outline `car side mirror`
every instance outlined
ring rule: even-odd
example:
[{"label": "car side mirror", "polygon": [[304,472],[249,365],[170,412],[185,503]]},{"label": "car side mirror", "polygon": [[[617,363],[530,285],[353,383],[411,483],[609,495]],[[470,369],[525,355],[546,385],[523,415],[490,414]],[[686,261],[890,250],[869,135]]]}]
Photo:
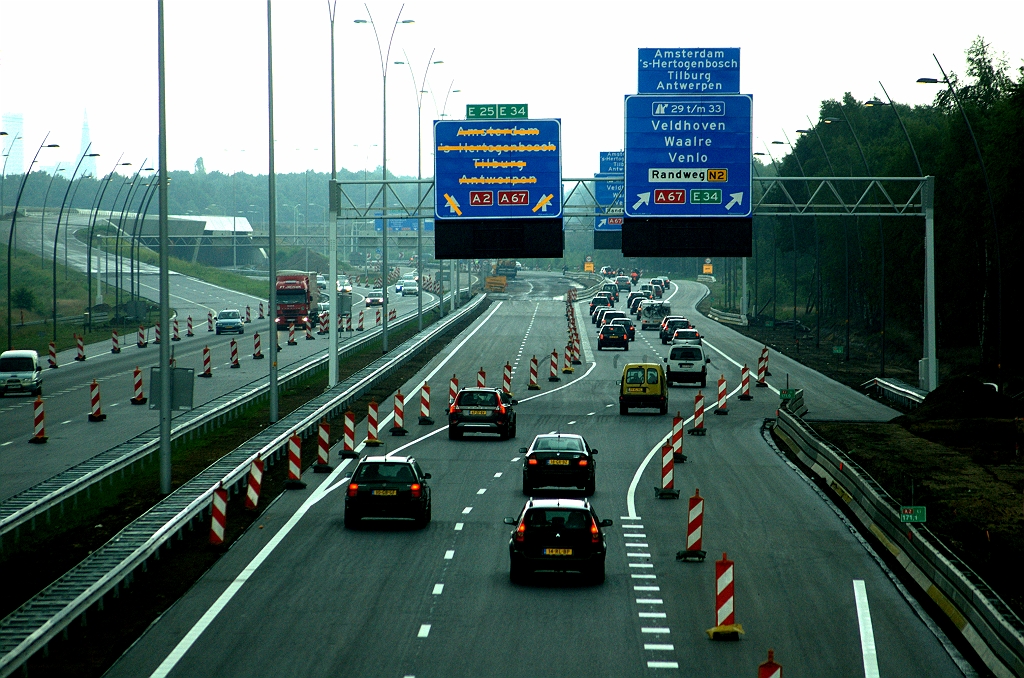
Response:
[{"label": "car side mirror", "polygon": [[594,455],[598,454],[599,450],[595,448],[591,448],[590,452],[591,452],[592,455]]},{"label": "car side mirror", "polygon": [[518,520],[516,518],[512,517],[505,517],[503,523],[509,525],[514,525],[518,524]]},{"label": "car side mirror", "polygon": [[512,399],[511,402],[512,405],[517,405],[519,401],[516,399]]},{"label": "car side mirror", "polygon": [[668,358],[663,358],[663,362],[668,363]]},{"label": "car side mirror", "polygon": [[525,454],[526,453],[528,448],[526,447],[520,447],[519,449],[519,453],[521,454]]},{"label": "car side mirror", "polygon": [[600,527],[609,527],[613,525],[613,521],[610,519],[605,519],[600,521],[599,526]]},{"label": "car side mirror", "polygon": [[705,358],[705,362],[706,364],[710,364],[711,362],[710,358]]},{"label": "car side mirror", "polygon": [[422,477],[425,479],[431,479],[431,474],[429,473],[424,473]]},{"label": "car side mirror", "polygon": [[40,372],[42,371],[42,367],[39,365],[37,365],[35,369],[36,372]]}]

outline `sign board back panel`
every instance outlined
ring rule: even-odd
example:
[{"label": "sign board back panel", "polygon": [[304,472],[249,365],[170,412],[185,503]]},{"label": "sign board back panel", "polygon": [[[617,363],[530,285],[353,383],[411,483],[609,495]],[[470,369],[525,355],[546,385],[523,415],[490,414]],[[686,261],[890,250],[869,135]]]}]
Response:
[{"label": "sign board back panel", "polygon": [[639,48],[638,53],[638,94],[679,94],[740,93],[740,48]]},{"label": "sign board back panel", "polygon": [[440,219],[549,219],[562,217],[560,120],[555,119],[512,121],[434,121],[435,158],[435,216]]}]

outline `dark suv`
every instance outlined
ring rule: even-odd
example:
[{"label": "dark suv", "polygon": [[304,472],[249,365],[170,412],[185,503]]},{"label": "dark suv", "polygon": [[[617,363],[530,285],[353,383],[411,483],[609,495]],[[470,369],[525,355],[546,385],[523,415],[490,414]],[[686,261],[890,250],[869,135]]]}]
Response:
[{"label": "dark suv", "polygon": [[431,499],[430,488],[426,482],[432,476],[423,472],[414,458],[398,456],[368,456],[360,460],[353,472],[347,491],[345,501],[344,523],[347,528],[356,528],[364,517],[412,518],[418,527],[424,527],[431,521]]},{"label": "dark suv", "polygon": [[676,330],[681,329],[689,329],[691,326],[688,320],[684,318],[674,318],[666,321],[662,326],[659,333],[662,345],[671,343],[673,337]]},{"label": "dark suv", "polygon": [[523,494],[531,495],[537,487],[574,487],[584,491],[585,495],[592,495],[595,490],[595,465],[594,456],[598,451],[590,447],[582,436],[575,434],[556,434],[539,434],[529,448],[521,448],[520,452],[524,455],[523,464]]},{"label": "dark suv", "polygon": [[612,306],[611,300],[607,297],[600,296],[596,296],[590,300],[589,311],[592,318],[596,310],[602,307],[607,307]]},{"label": "dark suv", "polygon": [[618,303],[619,299],[619,290],[618,286],[614,283],[605,283],[602,288],[602,291],[610,293],[613,303]]},{"label": "dark suv", "polygon": [[627,351],[629,350],[629,339],[623,326],[612,324],[607,324],[602,326],[597,338],[597,347],[599,351],[606,347],[619,347]]},{"label": "dark suv", "polygon": [[509,395],[498,388],[463,388],[457,395],[449,410],[449,439],[454,440],[461,439],[466,432],[485,433],[497,433],[501,439],[516,437],[516,415],[512,406],[518,403]]},{"label": "dark suv", "polygon": [[532,499],[527,502],[518,518],[506,517],[504,523],[515,526],[509,539],[510,565],[510,581],[523,584],[528,576],[539,570],[578,571],[595,584],[604,583],[605,576],[606,541],[601,528],[612,526],[612,520],[600,520],[587,499]]}]

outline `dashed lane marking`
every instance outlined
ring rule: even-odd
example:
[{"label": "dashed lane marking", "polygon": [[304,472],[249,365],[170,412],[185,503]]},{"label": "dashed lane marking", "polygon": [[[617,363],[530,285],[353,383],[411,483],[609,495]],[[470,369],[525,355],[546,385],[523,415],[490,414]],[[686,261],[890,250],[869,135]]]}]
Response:
[{"label": "dashed lane marking", "polygon": [[502,476],[502,472],[496,472],[493,477],[496,478],[498,478]]},{"label": "dashed lane marking", "polygon": [[457,522],[454,527],[454,531],[462,531],[465,524],[461,522]]},{"label": "dashed lane marking", "polygon": [[481,488],[477,491],[477,495],[481,495],[485,493],[487,491],[486,488]]},{"label": "dashed lane marking", "polygon": [[431,627],[431,624],[422,624],[419,629],[417,636],[419,638],[428,638]]},{"label": "dashed lane marking", "polygon": [[432,592],[432,595],[441,595],[443,591],[444,587],[444,583],[439,583],[434,585]]},{"label": "dashed lane marking", "polygon": [[655,651],[674,651],[674,644],[666,644],[644,643],[644,650]]},{"label": "dashed lane marking", "polygon": [[449,560],[453,559],[455,551],[453,550],[446,550],[444,557],[445,560]]},{"label": "dashed lane marking", "polygon": [[464,514],[468,514],[472,511],[473,507],[472,506],[468,506],[464,508],[462,512]]}]

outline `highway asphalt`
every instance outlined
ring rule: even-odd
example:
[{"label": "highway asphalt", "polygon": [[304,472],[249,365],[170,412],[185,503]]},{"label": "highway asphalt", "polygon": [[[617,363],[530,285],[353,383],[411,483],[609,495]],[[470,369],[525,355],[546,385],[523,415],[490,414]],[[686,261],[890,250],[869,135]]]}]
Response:
[{"label": "highway asphalt", "polygon": [[[624,363],[668,355],[653,332],[640,332],[628,353],[596,350],[594,331],[583,311],[584,363],[557,383],[548,382],[545,356],[565,343],[565,282],[556,275],[526,273],[476,322],[401,388],[413,394],[424,379],[433,387],[435,426],[409,425],[410,437],[386,437],[384,452],[414,455],[432,476],[433,522],[421,531],[399,521],[371,521],[358,531],[343,527],[343,496],[352,463],[337,460],[330,476],[307,474],[308,489],[282,494],[248,532],[122,656],[107,676],[483,676],[753,676],[771,647],[786,676],[892,676],[929,678],[962,675],[960,658],[831,503],[761,436],[762,421],[774,414],[787,371],[818,417],[887,420],[895,413],[853,391],[775,355],[771,362],[773,389],[756,389],[752,403],[730,398],[729,416],[706,416],[707,436],[683,438],[688,461],[675,469],[679,501],[655,499],[654,487],[660,483],[660,461],[654,454],[671,428],[671,418],[649,410],[619,416],[616,384]],[[526,500],[521,491],[521,446],[549,431],[580,432],[597,448],[597,489],[592,501],[601,518],[610,518],[606,583],[591,587],[572,575],[540,574],[527,586],[509,583],[506,516],[516,516]],[[449,442],[440,405],[452,373],[465,386],[483,366],[489,384],[497,385],[506,360],[516,366],[513,387],[518,403],[518,439],[506,441],[478,436]],[[760,347],[727,328],[697,316],[692,306],[703,293],[699,284],[683,282],[671,291],[673,308],[687,312],[712,348],[712,368],[738,387],[739,363],[756,364]],[[712,642],[704,632],[715,624],[715,563],[725,552],[735,563],[735,612],[746,633],[739,642]],[[685,546],[686,499],[697,487],[704,498],[704,562],[678,562],[674,555]],[[696,387],[674,387],[669,409],[691,416]],[[540,359],[540,393],[526,390],[530,356]]]}]

